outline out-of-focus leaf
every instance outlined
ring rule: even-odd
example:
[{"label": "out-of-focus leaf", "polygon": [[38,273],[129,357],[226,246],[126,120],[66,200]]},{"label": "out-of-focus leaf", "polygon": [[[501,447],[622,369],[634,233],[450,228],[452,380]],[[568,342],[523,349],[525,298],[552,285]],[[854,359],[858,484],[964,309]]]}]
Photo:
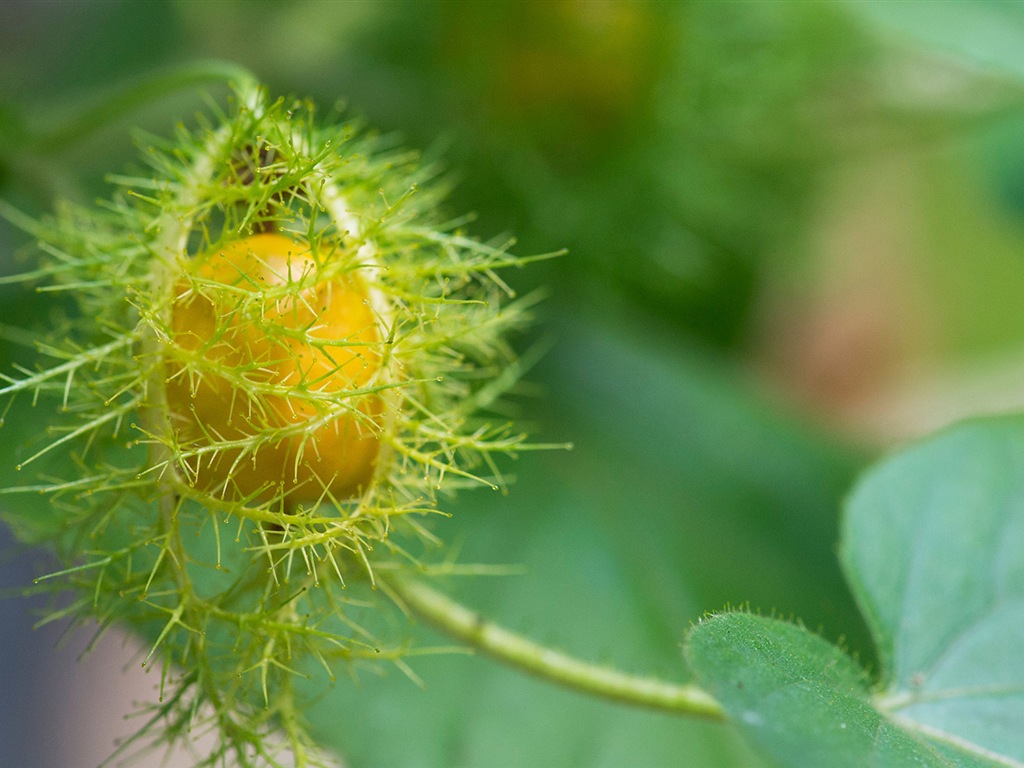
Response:
[{"label": "out-of-focus leaf", "polygon": [[874,22],[904,40],[912,40],[937,52],[959,58],[972,65],[987,68],[1019,78],[1024,78],[1024,5],[1017,2],[1001,2],[997,0],[951,0],[943,3],[889,2],[882,0],[846,3],[849,9]]}]

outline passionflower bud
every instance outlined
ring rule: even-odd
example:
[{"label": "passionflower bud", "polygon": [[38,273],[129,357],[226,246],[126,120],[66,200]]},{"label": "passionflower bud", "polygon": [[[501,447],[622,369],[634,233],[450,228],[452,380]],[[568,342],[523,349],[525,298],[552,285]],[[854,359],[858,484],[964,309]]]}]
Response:
[{"label": "passionflower bud", "polygon": [[316,668],[332,680],[337,663],[397,657],[406,638],[371,638],[353,616],[380,596],[367,590],[355,609],[342,587],[373,584],[377,570],[408,567],[411,540],[435,540],[423,518],[438,516],[440,493],[467,482],[497,487],[494,454],[520,449],[524,439],[511,425],[483,414],[518,376],[505,334],[523,321],[527,302],[516,301],[495,270],[523,261],[465,234],[440,212],[441,186],[413,155],[347,124],[320,123],[308,102],[270,101],[257,89],[243,89],[232,109],[143,152],[148,171],[118,178],[112,198],[98,207],[66,207],[50,219],[25,225],[42,242],[43,266],[30,275],[47,291],[65,292],[74,307],[38,345],[43,357],[37,369],[5,377],[0,393],[46,410],[48,425],[24,456],[26,474],[48,457],[46,472],[26,486],[50,496],[57,549],[67,567],[48,582],[76,593],[71,610],[104,623],[125,623],[150,642],[147,666],[160,659],[167,739],[189,732],[204,712],[222,738],[210,765],[229,756],[248,766],[262,734],[282,728],[293,747],[306,743],[295,681]]}]

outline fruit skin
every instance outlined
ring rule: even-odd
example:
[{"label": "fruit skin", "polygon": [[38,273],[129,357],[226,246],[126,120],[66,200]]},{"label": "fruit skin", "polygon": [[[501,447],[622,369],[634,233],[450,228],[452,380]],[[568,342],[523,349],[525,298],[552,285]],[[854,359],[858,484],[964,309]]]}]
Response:
[{"label": "fruit skin", "polygon": [[[328,491],[336,500],[357,496],[371,480],[379,452],[380,398],[374,394],[347,394],[373,385],[381,370],[381,337],[378,320],[370,306],[367,289],[357,272],[328,269],[328,262],[340,255],[323,241],[317,249],[275,233],[261,233],[230,242],[187,263],[188,275],[179,282],[172,310],[173,352],[168,362],[167,398],[177,439],[184,450],[189,482],[224,499],[265,501],[281,496],[288,505],[319,500]],[[276,431],[306,424],[283,435]]]}]

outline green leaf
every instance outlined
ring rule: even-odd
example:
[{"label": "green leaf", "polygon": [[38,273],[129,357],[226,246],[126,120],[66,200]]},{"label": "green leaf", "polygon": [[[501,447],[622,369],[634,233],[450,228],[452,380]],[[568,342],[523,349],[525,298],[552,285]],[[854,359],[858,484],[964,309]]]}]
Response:
[{"label": "green leaf", "polygon": [[752,743],[783,766],[814,768],[863,768],[867,766],[901,768],[951,765],[873,708],[863,671],[841,650],[799,627],[775,620],[734,612],[702,622],[691,634],[688,653],[693,670],[736,721],[737,725]]},{"label": "green leaf", "polygon": [[849,10],[882,27],[939,54],[956,57],[973,66],[987,68],[1005,75],[1024,77],[1024,6],[1018,3],[999,2],[992,0],[955,0],[941,3],[887,2],[872,1],[847,3]]},{"label": "green leaf", "polygon": [[1024,417],[979,420],[959,426],[886,460],[862,479],[849,502],[843,530],[842,563],[878,645],[881,691],[874,691],[861,668],[844,652],[797,626],[744,614],[726,614],[701,623],[691,633],[687,652],[696,677],[721,702],[738,727],[755,746],[787,768],[838,766],[886,768],[921,765],[966,768],[1024,765],[1024,602]]},{"label": "green leaf", "polygon": [[849,579],[876,638],[886,693],[882,702],[892,716],[907,727],[975,754],[1002,755],[1014,764],[1024,763],[1024,630],[1024,417],[971,421],[886,461],[863,480],[849,502],[844,528],[842,558]]}]

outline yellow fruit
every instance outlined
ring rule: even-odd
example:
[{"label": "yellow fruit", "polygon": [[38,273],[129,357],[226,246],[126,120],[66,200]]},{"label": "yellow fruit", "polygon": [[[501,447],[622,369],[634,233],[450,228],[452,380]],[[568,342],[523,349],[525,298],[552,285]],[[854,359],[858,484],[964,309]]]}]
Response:
[{"label": "yellow fruit", "polygon": [[318,251],[277,233],[245,237],[197,258],[189,265],[195,280],[181,280],[173,309],[173,333],[177,354],[169,363],[167,396],[179,443],[184,447],[189,477],[198,486],[224,498],[265,500],[283,493],[287,503],[316,500],[328,492],[338,499],[356,496],[372,476],[379,449],[380,398],[357,392],[373,385],[380,368],[380,332],[365,286],[355,272],[341,272],[320,280],[326,260],[338,257],[324,242]]}]

